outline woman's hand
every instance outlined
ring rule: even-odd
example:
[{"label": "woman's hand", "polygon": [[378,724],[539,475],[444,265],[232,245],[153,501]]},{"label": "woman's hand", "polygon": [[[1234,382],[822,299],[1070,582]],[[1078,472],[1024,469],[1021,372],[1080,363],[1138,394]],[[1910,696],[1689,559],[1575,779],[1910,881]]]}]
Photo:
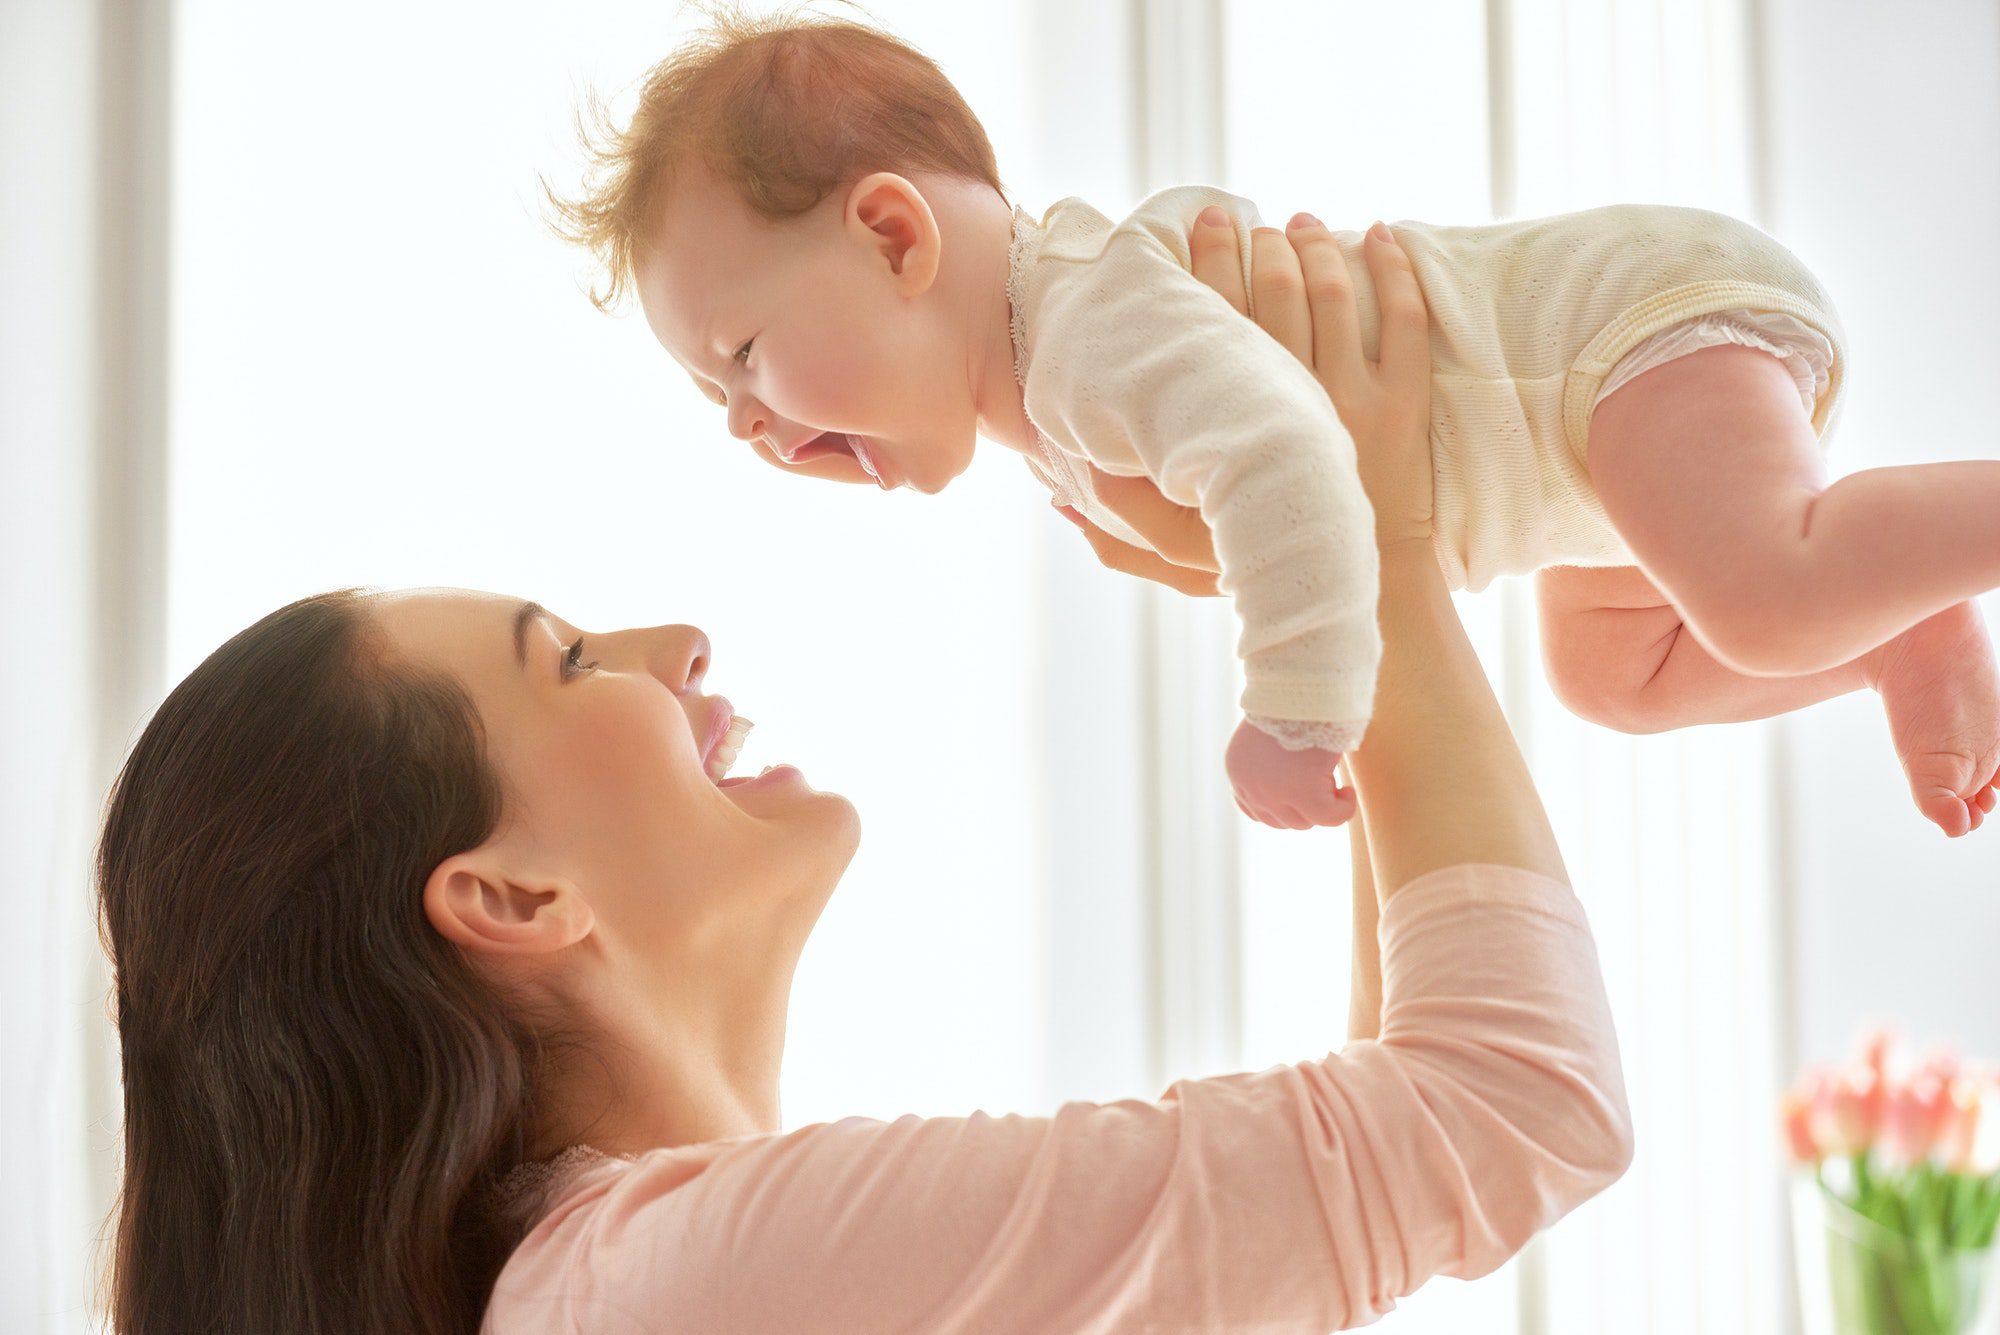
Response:
[{"label": "woman's hand", "polygon": [[1433,527],[1433,479],[1429,435],[1431,358],[1427,307],[1409,259],[1386,225],[1377,222],[1362,242],[1381,314],[1377,359],[1366,357],[1351,274],[1336,236],[1310,214],[1295,215],[1285,233],[1269,227],[1253,230],[1251,293],[1245,292],[1237,234],[1227,214],[1219,208],[1204,212],[1190,238],[1193,273],[1246,315],[1254,294],[1256,323],[1314,372],[1354,441],[1361,480],[1376,514],[1376,544],[1383,549],[1405,542],[1430,543]]},{"label": "woman's hand", "polygon": [[[1151,580],[1191,596],[1218,597],[1217,574],[1219,568],[1207,528],[1197,509],[1180,506],[1164,497],[1147,478],[1116,478],[1089,465],[1098,499],[1155,546],[1151,549],[1127,543],[1098,528],[1073,507],[1054,505],[1057,512],[1080,529],[1102,565],[1108,569]],[[1162,553],[1177,553],[1179,562]]]},{"label": "woman's hand", "polygon": [[[1432,528],[1432,472],[1428,437],[1430,362],[1427,310],[1411,264],[1387,227],[1378,223],[1362,242],[1382,314],[1377,360],[1365,356],[1351,275],[1338,241],[1319,221],[1301,213],[1293,219],[1289,233],[1259,228],[1251,237],[1252,271],[1246,292],[1234,226],[1222,209],[1212,209],[1199,219],[1190,240],[1193,274],[1245,315],[1255,292],[1255,322],[1315,373],[1353,439],[1362,483],[1376,511],[1376,540],[1383,550],[1414,543],[1428,552]],[[1119,542],[1071,511],[1063,512],[1082,529],[1102,563],[1187,592],[1213,594],[1218,563],[1199,511],[1170,502],[1145,478],[1113,478],[1093,469],[1099,500],[1148,541],[1152,551]],[[1343,824],[1355,811],[1352,793],[1338,786],[1334,771],[1340,753],[1318,749],[1290,751],[1245,719],[1229,743],[1227,763],[1237,804],[1249,817],[1283,829]]]},{"label": "woman's hand", "polygon": [[[1293,217],[1288,233],[1265,227],[1252,232],[1252,287],[1256,293],[1256,323],[1315,373],[1355,442],[1359,475],[1376,514],[1377,547],[1430,543],[1433,530],[1433,472],[1429,445],[1430,357],[1427,307],[1407,256],[1386,226],[1377,222],[1362,242],[1381,312],[1377,359],[1365,357],[1350,270],[1340,245],[1320,221],[1302,213]],[[1209,533],[1197,509],[1169,502],[1146,478],[1119,478],[1091,469],[1099,500],[1153,545],[1151,550],[1125,543],[1097,528],[1071,508],[1056,509],[1080,528],[1102,564],[1196,596],[1215,596],[1218,565]],[[1250,311],[1234,225],[1225,212],[1213,208],[1197,221],[1190,240],[1193,274],[1244,315]]]}]

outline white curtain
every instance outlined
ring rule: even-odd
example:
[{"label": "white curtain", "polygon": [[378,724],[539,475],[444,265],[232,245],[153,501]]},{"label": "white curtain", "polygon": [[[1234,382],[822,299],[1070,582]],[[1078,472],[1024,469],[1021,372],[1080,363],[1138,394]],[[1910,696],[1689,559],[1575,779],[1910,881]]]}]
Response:
[{"label": "white curtain", "polygon": [[[1434,1283],[1383,1323],[1383,1330],[1578,1335],[1604,1331],[1723,1332],[1780,1329],[1788,1305],[1771,1104],[1780,1079],[1777,1038],[1781,1010],[1770,725],[1758,724],[1630,739],[1575,721],[1545,687],[1528,583],[1511,581],[1459,602],[1535,772],[1599,943],[1622,1046],[1639,1147],[1632,1173],[1488,1280]],[[1758,220],[1750,17],[1744,1],[1431,0],[1387,6],[1284,0],[1224,2],[1226,180],[1280,220],[1299,208],[1356,229],[1379,217],[1453,221],[1553,213],[1624,200],[1698,205]],[[1294,936],[1301,864],[1256,834],[1264,865],[1246,864],[1246,981],[1253,999],[1248,1044],[1257,1062],[1295,1055],[1308,1042],[1301,998],[1332,1004],[1331,971]]]},{"label": "white curtain", "polygon": [[102,957],[97,947],[88,859],[104,792],[134,726],[159,690],[159,493],[163,230],[163,3],[53,5],[10,0],[0,10],[0,406],[0,577],[11,650],[0,658],[0,865],[4,865],[8,922],[0,938],[0,1072],[0,1329],[66,1333],[92,1329],[93,1262],[115,1184],[118,1120],[117,1072]]}]

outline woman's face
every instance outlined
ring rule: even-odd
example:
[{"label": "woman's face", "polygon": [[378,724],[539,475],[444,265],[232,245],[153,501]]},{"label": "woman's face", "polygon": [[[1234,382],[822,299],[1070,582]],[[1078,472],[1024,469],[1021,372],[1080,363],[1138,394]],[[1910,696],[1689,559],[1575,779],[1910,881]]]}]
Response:
[{"label": "woman's face", "polygon": [[682,624],[601,634],[584,632],[535,604],[501,596],[456,590],[419,590],[374,596],[369,609],[389,639],[390,658],[449,674],[463,685],[484,726],[487,754],[503,785],[502,821],[486,848],[492,864],[528,898],[561,885],[587,902],[596,931],[647,958],[669,958],[691,943],[740,942],[746,929],[796,952],[858,844],[859,820],[846,798],[816,790],[791,766],[714,782],[704,769],[732,716],[730,702],[703,690],[712,650],[703,632]]}]

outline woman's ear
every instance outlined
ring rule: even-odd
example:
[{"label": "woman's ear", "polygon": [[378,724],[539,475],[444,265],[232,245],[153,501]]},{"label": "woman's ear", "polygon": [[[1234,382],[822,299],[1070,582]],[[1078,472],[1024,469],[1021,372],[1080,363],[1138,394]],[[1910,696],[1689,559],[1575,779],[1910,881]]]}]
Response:
[{"label": "woman's ear", "polygon": [[579,941],[589,933],[595,920],[589,905],[574,886],[557,878],[519,874],[508,869],[496,848],[487,846],[445,859],[427,879],[423,893],[424,912],[435,929],[448,940],[477,953],[499,955],[534,955],[550,953]]},{"label": "woman's ear", "polygon": [[901,296],[918,297],[932,286],[938,274],[942,240],[936,219],[921,192],[905,177],[880,171],[863,178],[850,189],[845,206],[844,225],[849,234],[884,259]]}]

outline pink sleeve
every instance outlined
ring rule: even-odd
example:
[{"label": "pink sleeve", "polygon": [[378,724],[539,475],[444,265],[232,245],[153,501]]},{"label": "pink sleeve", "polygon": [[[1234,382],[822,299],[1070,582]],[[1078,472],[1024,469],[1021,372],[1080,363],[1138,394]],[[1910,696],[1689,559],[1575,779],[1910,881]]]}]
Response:
[{"label": "pink sleeve", "polygon": [[1066,1105],[1052,1117],[854,1119],[784,1134],[655,1153],[587,1175],[509,1259],[489,1308],[486,1331],[1099,1331],[1108,1329],[1322,1331],[1368,1322],[1433,1275],[1479,1276],[1501,1264],[1533,1234],[1616,1179],[1630,1158],[1628,1112],[1602,983],[1581,906],[1561,882],[1513,868],[1463,865],[1421,877],[1392,898],[1383,915],[1385,997],[1382,1036],[1320,1061],[1174,1085],[1160,1101]]}]

